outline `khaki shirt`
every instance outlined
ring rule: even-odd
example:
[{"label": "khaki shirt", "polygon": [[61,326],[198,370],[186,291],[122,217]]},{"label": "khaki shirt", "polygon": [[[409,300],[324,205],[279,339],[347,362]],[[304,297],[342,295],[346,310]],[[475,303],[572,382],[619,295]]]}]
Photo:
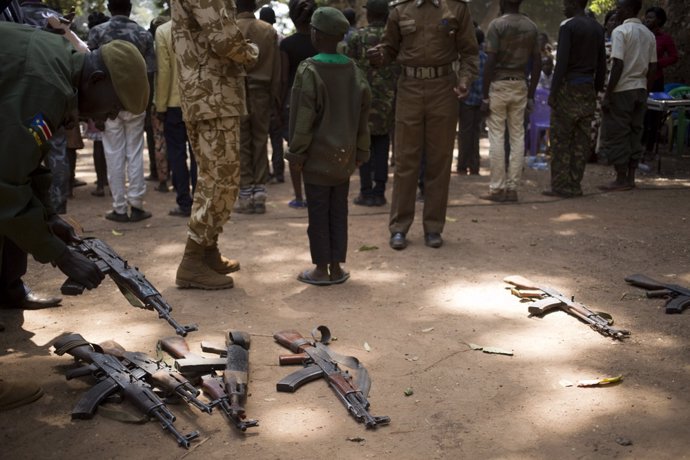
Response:
[{"label": "khaki shirt", "polygon": [[384,59],[388,62],[395,60],[402,65],[414,67],[439,66],[449,65],[459,60],[458,82],[468,85],[478,77],[479,53],[473,24],[466,0],[394,0],[389,5],[391,9],[382,41],[383,45]]},{"label": "khaki shirt", "polygon": [[157,60],[157,69],[155,91],[155,104],[157,112],[165,112],[168,107],[180,107],[179,82],[179,75],[172,42],[172,22],[169,21],[156,28],[155,45]]},{"label": "khaki shirt", "polygon": [[244,37],[254,43],[259,47],[259,58],[256,64],[247,72],[249,85],[251,88],[252,83],[259,82],[269,85],[272,99],[278,98],[280,93],[280,77],[281,70],[279,45],[277,31],[269,24],[256,18],[253,13],[249,12],[238,13],[237,20],[237,24]]},{"label": "khaki shirt", "polygon": [[190,122],[218,118],[242,116],[246,114],[245,91],[244,78],[245,74],[244,65],[253,65],[258,59],[257,48],[246,41],[237,26],[235,18],[235,6],[233,0],[177,0],[172,3],[172,35],[180,76],[179,86],[184,120]]}]

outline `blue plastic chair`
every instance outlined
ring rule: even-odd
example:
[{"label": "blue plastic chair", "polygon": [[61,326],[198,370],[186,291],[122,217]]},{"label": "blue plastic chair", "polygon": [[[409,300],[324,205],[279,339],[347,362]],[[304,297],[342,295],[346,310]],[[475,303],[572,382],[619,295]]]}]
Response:
[{"label": "blue plastic chair", "polygon": [[672,90],[678,87],[685,86],[684,84],[680,83],[666,83],[664,86],[664,92],[667,93],[668,93]]},{"label": "blue plastic chair", "polygon": [[537,88],[534,100],[534,107],[529,119],[530,156],[536,156],[539,146],[540,134],[550,129],[550,122],[551,108],[548,103],[549,94],[550,94],[549,90],[541,88]]},{"label": "blue plastic chair", "polygon": [[[677,154],[682,153],[686,145],[688,126],[688,121],[686,115],[686,109],[681,107],[677,110],[676,127],[676,138],[674,148]],[[690,99],[690,86],[679,86],[669,91],[669,95],[675,99]]]}]

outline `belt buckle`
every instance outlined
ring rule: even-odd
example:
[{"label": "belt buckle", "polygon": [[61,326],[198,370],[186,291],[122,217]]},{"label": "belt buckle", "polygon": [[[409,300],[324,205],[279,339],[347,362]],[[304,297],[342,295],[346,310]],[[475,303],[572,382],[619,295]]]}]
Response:
[{"label": "belt buckle", "polygon": [[430,79],[435,77],[432,74],[434,69],[433,67],[417,67],[416,70],[416,78],[423,79]]}]

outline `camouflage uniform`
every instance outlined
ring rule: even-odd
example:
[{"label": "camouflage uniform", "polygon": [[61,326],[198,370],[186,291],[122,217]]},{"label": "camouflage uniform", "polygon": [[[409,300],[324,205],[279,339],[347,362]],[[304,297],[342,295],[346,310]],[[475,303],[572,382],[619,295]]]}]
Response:
[{"label": "camouflage uniform", "polygon": [[556,109],[551,112],[551,123],[550,138],[552,154],[551,167],[551,189],[555,192],[569,196],[577,196],[582,195],[581,184],[587,161],[591,153],[590,130],[596,108],[596,94],[592,85],[571,85],[565,84],[556,94]]},{"label": "camouflage uniform", "polygon": [[[385,22],[374,22],[358,30],[350,36],[346,43],[345,53],[353,59],[365,74],[371,90],[372,98],[369,114],[369,126],[371,137],[371,148],[369,161],[360,165],[360,180],[362,196],[378,196],[383,197],[388,176],[388,156],[390,144],[389,134],[393,128],[394,122],[394,105],[396,84],[399,73],[399,67],[396,63],[374,68],[370,63],[366,55],[366,50],[380,44],[384,33]],[[374,176],[375,185],[372,189],[372,171]]]},{"label": "camouflage uniform", "polygon": [[238,192],[239,174],[239,117],[246,115],[244,78],[245,74],[243,65],[250,65],[256,62],[258,55],[257,48],[246,42],[235,22],[235,4],[230,0],[181,0],[172,3],[173,39],[180,76],[180,90],[182,110],[192,148],[198,165],[198,178],[189,225],[189,238],[204,247],[213,245],[229,217]]}]

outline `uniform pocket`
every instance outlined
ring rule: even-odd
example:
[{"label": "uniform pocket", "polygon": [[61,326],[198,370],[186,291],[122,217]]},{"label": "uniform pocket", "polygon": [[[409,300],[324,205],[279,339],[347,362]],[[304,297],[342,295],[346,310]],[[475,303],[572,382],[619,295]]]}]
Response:
[{"label": "uniform pocket", "polygon": [[416,21],[413,19],[409,19],[407,20],[403,20],[399,21],[399,25],[400,29],[402,35],[407,35],[416,32]]}]

